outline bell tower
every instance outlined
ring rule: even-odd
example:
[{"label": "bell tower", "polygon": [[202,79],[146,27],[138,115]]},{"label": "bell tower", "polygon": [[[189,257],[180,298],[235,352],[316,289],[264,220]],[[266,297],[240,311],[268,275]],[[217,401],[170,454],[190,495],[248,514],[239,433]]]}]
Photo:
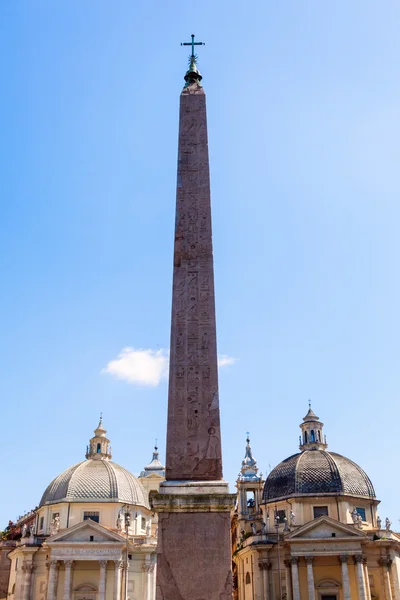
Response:
[{"label": "bell tower", "polygon": [[237,500],[238,539],[245,533],[254,533],[254,531],[261,531],[263,529],[263,525],[261,505],[264,482],[262,478],[262,474],[258,472],[257,460],[253,457],[249,434],[247,434],[245,452],[245,456],[242,462],[242,466],[236,484],[238,493]]}]

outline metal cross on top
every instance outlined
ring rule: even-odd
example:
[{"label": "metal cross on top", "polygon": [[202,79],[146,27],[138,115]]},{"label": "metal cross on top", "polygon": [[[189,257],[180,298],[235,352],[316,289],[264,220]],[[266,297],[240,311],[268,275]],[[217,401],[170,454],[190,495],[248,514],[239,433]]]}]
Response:
[{"label": "metal cross on top", "polygon": [[181,46],[190,46],[192,47],[192,51],[191,58],[194,58],[195,56],[194,50],[194,46],[199,45],[205,45],[205,43],[201,42],[195,42],[194,40],[195,36],[193,33],[191,36],[192,40],[191,42],[183,43],[181,43]]}]

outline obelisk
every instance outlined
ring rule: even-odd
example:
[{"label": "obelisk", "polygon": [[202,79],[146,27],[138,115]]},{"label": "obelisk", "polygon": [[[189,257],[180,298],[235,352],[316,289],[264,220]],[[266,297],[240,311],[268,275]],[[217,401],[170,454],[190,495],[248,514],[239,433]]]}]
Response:
[{"label": "obelisk", "polygon": [[194,36],[192,36],[192,53],[180,100],[179,140],[174,256],[166,461],[166,481],[160,486],[160,493],[152,498],[152,503],[159,516],[157,563],[157,600],[232,600],[230,525],[230,512],[235,496],[229,493],[227,483],[222,480],[222,466],[218,382],[210,188],[206,106],[206,100],[194,52]]}]

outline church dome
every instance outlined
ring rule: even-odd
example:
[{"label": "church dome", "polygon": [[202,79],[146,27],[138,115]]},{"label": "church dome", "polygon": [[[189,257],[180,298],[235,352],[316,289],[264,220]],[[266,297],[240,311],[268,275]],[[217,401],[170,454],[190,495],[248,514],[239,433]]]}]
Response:
[{"label": "church dome", "polygon": [[266,479],[263,494],[263,502],[269,502],[290,497],[309,496],[325,496],[348,495],[358,497],[375,498],[375,491],[369,478],[362,468],[349,459],[339,454],[327,451],[326,437],[322,435],[323,424],[310,408],[300,427],[303,431],[300,440],[301,452],[291,456],[283,461],[274,468]]},{"label": "church dome", "polygon": [[346,495],[371,498],[375,498],[375,491],[369,478],[362,468],[348,458],[335,453],[322,450],[306,450],[287,458],[271,471],[264,486],[263,499],[265,503],[282,498],[302,496],[331,495]]},{"label": "church dome", "polygon": [[91,439],[86,454],[87,460],[83,461],[68,468],[55,478],[48,486],[44,493],[40,502],[40,506],[62,502],[117,502],[142,506],[149,508],[147,493],[137,478],[124,468],[111,461],[111,448],[109,444],[109,440],[105,437],[106,431],[102,425],[102,418],[95,432],[95,436]]}]

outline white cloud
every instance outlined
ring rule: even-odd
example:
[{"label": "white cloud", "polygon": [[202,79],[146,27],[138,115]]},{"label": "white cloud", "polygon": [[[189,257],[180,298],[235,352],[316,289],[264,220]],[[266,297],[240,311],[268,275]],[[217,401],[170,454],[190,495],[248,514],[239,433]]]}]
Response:
[{"label": "white cloud", "polygon": [[218,365],[220,368],[225,366],[234,364],[237,360],[236,358],[228,356],[229,355],[219,355],[218,358]]},{"label": "white cloud", "polygon": [[[102,372],[107,373],[118,379],[124,380],[131,384],[156,387],[164,380],[168,380],[169,355],[169,351],[165,349],[156,350],[148,349],[135,349],[131,347],[124,347],[117,357],[109,362]],[[236,359],[226,355],[218,355],[218,366],[222,367],[236,363]]]},{"label": "white cloud", "polygon": [[102,371],[110,374],[115,377],[126,381],[132,384],[155,387],[159,385],[161,381],[168,377],[168,369],[169,355],[167,350],[163,349],[158,350],[144,349],[136,349],[129,347],[125,347],[119,354],[116,359],[110,361]]}]

